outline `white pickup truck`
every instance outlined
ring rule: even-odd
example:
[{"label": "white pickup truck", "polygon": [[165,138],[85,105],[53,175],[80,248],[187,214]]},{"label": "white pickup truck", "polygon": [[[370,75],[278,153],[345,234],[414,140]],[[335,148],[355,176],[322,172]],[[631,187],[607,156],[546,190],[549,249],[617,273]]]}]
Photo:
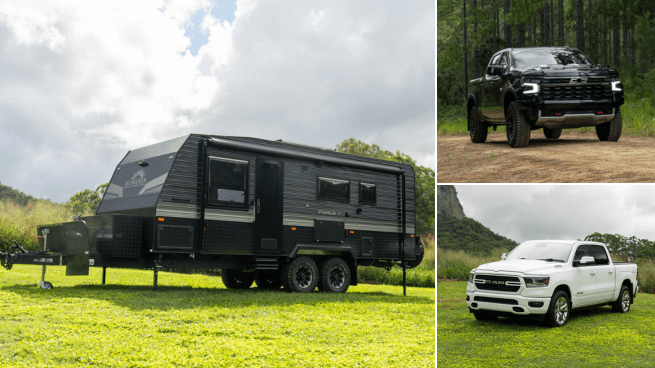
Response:
[{"label": "white pickup truck", "polygon": [[537,240],[521,243],[508,254],[503,254],[501,261],[481,265],[471,271],[467,285],[466,300],[470,311],[478,321],[494,319],[498,316],[525,316],[547,321],[548,326],[560,327],[566,324],[573,309],[611,305],[614,312],[627,313],[638,290],[637,277],[637,265],[632,263],[613,262],[604,243],[582,241]]}]

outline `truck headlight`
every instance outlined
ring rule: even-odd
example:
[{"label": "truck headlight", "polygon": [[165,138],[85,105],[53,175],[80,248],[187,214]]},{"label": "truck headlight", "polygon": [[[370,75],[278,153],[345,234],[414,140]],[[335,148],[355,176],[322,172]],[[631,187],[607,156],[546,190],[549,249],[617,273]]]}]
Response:
[{"label": "truck headlight", "polygon": [[623,90],[623,86],[621,82],[619,81],[613,81],[612,83],[611,81],[612,91],[616,92],[621,91]]},{"label": "truck headlight", "polygon": [[469,281],[469,283],[473,283],[474,281],[473,282],[475,274],[472,271],[469,275],[468,283]]},{"label": "truck headlight", "polygon": [[526,277],[524,278],[526,285],[526,287],[530,288],[541,287],[547,287],[549,284],[549,277]]},{"label": "truck headlight", "polygon": [[523,92],[525,94],[535,94],[539,92],[539,85],[535,83],[524,83],[524,88],[525,88]]}]

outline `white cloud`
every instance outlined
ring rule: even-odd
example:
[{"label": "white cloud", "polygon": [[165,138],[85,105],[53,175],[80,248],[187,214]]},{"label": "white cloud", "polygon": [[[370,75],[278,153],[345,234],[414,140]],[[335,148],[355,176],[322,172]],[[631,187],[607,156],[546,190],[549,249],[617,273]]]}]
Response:
[{"label": "white cloud", "polygon": [[[332,148],[344,138],[354,137],[411,155],[418,163],[434,167],[434,3],[411,2],[380,7],[376,2],[348,2],[314,3],[303,1],[238,1],[234,22],[220,22],[209,14],[214,3],[208,0],[186,1],[129,0],[106,2],[25,2],[6,0],[0,4],[0,136],[0,156],[13,158],[0,164],[0,181],[36,196],[70,196],[75,191],[90,188],[108,180],[111,170],[128,150],[192,132],[283,139]],[[200,27],[209,40],[194,57],[189,51],[190,41],[185,34],[186,27]],[[36,172],[48,179],[34,182]]]}]

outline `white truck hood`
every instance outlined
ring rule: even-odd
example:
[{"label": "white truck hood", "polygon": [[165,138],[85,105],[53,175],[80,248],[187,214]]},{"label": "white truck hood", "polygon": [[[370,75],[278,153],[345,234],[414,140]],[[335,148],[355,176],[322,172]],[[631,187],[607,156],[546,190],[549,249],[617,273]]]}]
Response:
[{"label": "white truck hood", "polygon": [[534,275],[545,274],[554,271],[560,271],[566,269],[566,264],[559,262],[550,262],[539,260],[504,260],[485,264],[478,266],[476,272],[484,271],[485,272],[491,271],[491,273],[514,272]]}]

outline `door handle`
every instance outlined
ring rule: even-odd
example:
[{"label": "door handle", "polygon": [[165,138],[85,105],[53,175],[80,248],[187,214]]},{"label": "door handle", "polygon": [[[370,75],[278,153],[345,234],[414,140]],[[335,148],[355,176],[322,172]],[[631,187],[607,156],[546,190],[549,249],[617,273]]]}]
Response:
[{"label": "door handle", "polygon": [[591,275],[595,275],[596,273],[596,271],[591,271],[590,273]]},{"label": "door handle", "polygon": [[614,272],[611,270],[609,270],[608,273],[611,274]]},{"label": "door handle", "polygon": [[260,213],[260,201],[261,200],[257,199],[257,213]]}]

